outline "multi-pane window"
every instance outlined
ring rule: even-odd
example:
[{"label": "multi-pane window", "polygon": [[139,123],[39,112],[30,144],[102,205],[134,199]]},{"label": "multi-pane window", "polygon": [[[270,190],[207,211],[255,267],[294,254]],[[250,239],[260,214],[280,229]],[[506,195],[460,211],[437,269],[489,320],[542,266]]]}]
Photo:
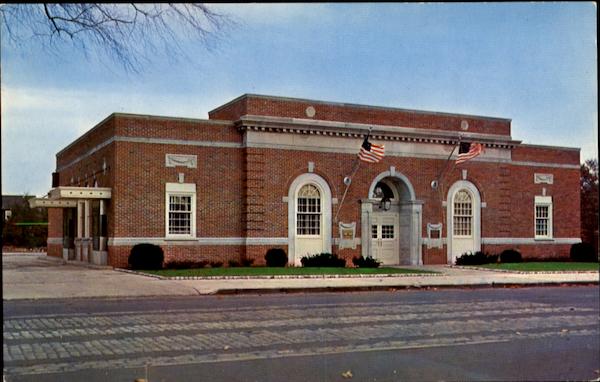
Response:
[{"label": "multi-pane window", "polygon": [[165,226],[166,237],[173,239],[191,239],[196,237],[196,185],[189,183],[166,183],[165,208]]},{"label": "multi-pane window", "polygon": [[535,221],[534,226],[535,238],[548,239],[552,238],[552,201],[551,197],[543,196],[535,196]]},{"label": "multi-pane window", "polygon": [[535,232],[536,236],[548,236],[549,220],[549,206],[536,206],[535,228]]},{"label": "multi-pane window", "polygon": [[317,187],[311,184],[304,185],[299,191],[297,199],[297,222],[296,226],[298,235],[320,235],[321,231],[321,196]]},{"label": "multi-pane window", "polygon": [[168,226],[169,228],[168,233],[171,235],[191,235],[192,209],[192,196],[173,195],[169,196]]},{"label": "multi-pane window", "polygon": [[371,235],[372,235],[371,237],[375,239],[378,238],[378,226],[376,225],[372,225]]},{"label": "multi-pane window", "polygon": [[381,235],[382,239],[393,239],[394,237],[394,226],[392,225],[382,225],[381,228]]},{"label": "multi-pane window", "polygon": [[455,194],[453,204],[453,232],[454,236],[471,236],[472,234],[473,205],[471,196],[466,190],[461,190]]}]

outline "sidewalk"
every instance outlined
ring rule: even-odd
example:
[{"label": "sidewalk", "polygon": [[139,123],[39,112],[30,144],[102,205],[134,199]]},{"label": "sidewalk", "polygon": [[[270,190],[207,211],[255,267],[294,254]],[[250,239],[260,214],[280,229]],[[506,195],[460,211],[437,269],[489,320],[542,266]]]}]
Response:
[{"label": "sidewalk", "polygon": [[176,296],[222,294],[340,291],[383,290],[414,288],[464,288],[594,284],[598,285],[599,277],[598,272],[534,273],[529,274],[449,267],[443,265],[411,267],[401,267],[437,271],[440,275],[354,277],[318,278],[292,277],[280,278],[165,280],[133,273],[116,271],[109,267],[95,267],[80,263],[65,263],[60,259],[48,257],[42,254],[2,254],[3,271],[3,300],[24,299],[100,297],[116,298],[150,296]]}]

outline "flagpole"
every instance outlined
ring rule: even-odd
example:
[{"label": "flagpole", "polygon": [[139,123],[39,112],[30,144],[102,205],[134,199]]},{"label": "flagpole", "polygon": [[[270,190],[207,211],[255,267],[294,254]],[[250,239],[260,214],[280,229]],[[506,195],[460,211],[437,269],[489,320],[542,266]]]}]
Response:
[{"label": "flagpole", "polygon": [[441,177],[447,168],[449,163],[450,159],[455,151],[458,146],[459,148],[461,141],[462,138],[459,134],[459,138],[457,143],[453,148],[453,149],[449,155],[444,166],[440,172],[435,179],[439,184]]},{"label": "flagpole", "polygon": [[[349,182],[346,186],[345,190],[337,210],[334,218],[334,222],[337,223],[338,222],[337,218],[341,209],[349,188],[352,182],[352,180],[357,171],[360,166],[360,160],[357,156],[354,160],[355,162],[351,171],[351,173],[348,177],[350,181]],[[368,131],[366,138],[368,140],[372,131],[373,127],[371,126]]]},{"label": "flagpole", "polygon": [[[462,137],[459,133],[458,142],[454,146],[451,152],[448,157],[444,166],[436,178],[437,183],[437,189],[440,202],[442,221],[440,222],[442,226],[446,226],[446,233],[448,236],[448,229],[446,219],[445,208],[441,205],[443,201],[443,184],[442,180],[448,166],[450,159],[455,151],[457,147],[460,147]],[[443,236],[443,231],[439,234]],[[453,166],[452,170],[455,168]],[[455,167],[455,161],[454,164]]]}]

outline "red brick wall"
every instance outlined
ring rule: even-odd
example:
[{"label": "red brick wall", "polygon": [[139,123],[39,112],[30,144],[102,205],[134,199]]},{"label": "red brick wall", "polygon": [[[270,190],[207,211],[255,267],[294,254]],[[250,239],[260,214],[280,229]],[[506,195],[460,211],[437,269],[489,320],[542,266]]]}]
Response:
[{"label": "red brick wall", "polygon": [[242,136],[230,122],[195,119],[171,118],[163,117],[128,115],[118,114],[115,118],[115,135],[122,137],[130,137],[159,138],[177,140],[202,141],[221,141],[242,143]]},{"label": "red brick wall", "polygon": [[329,103],[316,101],[267,97],[250,95],[240,98],[226,106],[209,112],[209,119],[237,120],[244,115],[259,115],[308,119],[305,112],[308,106],[314,107],[316,111],[315,120],[340,121],[355,123],[374,124],[440,130],[460,131],[461,121],[466,120],[469,124],[469,132],[503,135],[510,136],[510,120],[506,119],[459,115],[421,111],[377,107],[358,105]]},{"label": "red brick wall", "polygon": [[[109,139],[115,135],[114,114],[112,114],[90,130],[58,153],[57,156],[57,167],[60,168],[70,163],[77,158],[87,153],[101,143]],[[61,173],[61,185],[65,185],[64,180]]]},{"label": "red brick wall", "polygon": [[580,154],[579,149],[570,149],[554,148],[530,145],[521,145],[516,147],[512,151],[512,160],[517,161],[539,162],[546,163],[554,163],[580,165]]},{"label": "red brick wall", "polygon": [[[113,209],[114,237],[165,237],[165,184],[169,182],[177,183],[179,173],[184,173],[185,183],[195,183],[197,192],[197,237],[242,237],[242,222],[241,224],[242,208],[242,150],[233,148],[203,147],[116,142],[117,161],[112,202]],[[165,157],[167,153],[198,155],[198,168],[192,169],[184,167],[165,167]]]},{"label": "red brick wall", "polygon": [[63,238],[63,226],[62,221],[63,213],[63,209],[59,208],[48,208],[48,218],[49,222],[48,229],[48,238]]},{"label": "red brick wall", "polygon": [[63,246],[60,244],[48,244],[47,247],[47,255],[49,256],[62,258],[63,254],[62,253]]},{"label": "red brick wall", "polygon": [[[108,204],[109,237],[165,237],[165,182],[177,182],[179,172],[185,174],[185,183],[197,184],[197,237],[287,237],[288,204],[281,199],[288,196],[289,188],[295,178],[308,171],[308,161],[315,164],[314,172],[324,178],[331,188],[332,196],[340,202],[345,189],[343,178],[350,173],[356,154],[348,154],[253,148],[242,148],[243,136],[232,123],[116,114],[100,124],[57,156],[57,166],[64,166],[114,135],[122,137],[234,143],[240,147],[166,144],[116,141],[81,160],[61,170],[61,185],[70,185],[70,177],[80,180],[73,185],[91,184],[94,174],[100,187],[111,187],[113,198]],[[427,223],[443,223],[446,238],[446,207],[441,206],[451,185],[462,178],[461,169],[468,170],[467,179],[476,185],[487,207],[481,210],[482,237],[533,238],[534,199],[546,187],[546,195],[553,197],[554,238],[579,238],[579,169],[515,165],[510,164],[470,161],[447,172],[436,191],[429,185],[446,165],[446,160],[387,156],[378,164],[361,163],[337,219],[343,222],[357,222],[356,236],[360,238],[360,200],[368,197],[368,190],[374,178],[392,166],[410,180],[418,200],[422,200],[422,234],[426,236]],[[373,123],[437,129],[457,129],[462,119],[470,120],[470,132],[510,134],[509,120],[476,118],[368,107],[246,97],[211,113],[211,118],[237,118],[244,113],[306,118],[303,111],[311,104],[317,111],[316,119],[341,120],[350,122]],[[226,263],[247,256],[258,264],[264,261],[264,254],[270,246],[173,246],[164,248],[168,260],[198,259],[212,261],[217,258]],[[579,165],[579,151],[528,146],[513,148],[513,160]],[[166,153],[198,155],[198,169],[164,167]],[[562,255],[569,246],[545,246],[522,246],[527,254],[545,257]],[[109,246],[110,265],[126,266],[130,248],[126,246]],[[445,262],[446,249],[422,250],[425,263]],[[53,212],[50,216],[49,233],[62,236],[62,217]],[[554,175],[554,184],[534,184],[534,173],[550,173]],[[355,250],[338,251],[349,261],[362,251],[359,245]],[[332,238],[339,237],[337,222],[332,222]],[[332,206],[332,218],[340,207],[339,203]],[[101,169],[105,160],[110,168],[104,173]]]},{"label": "red brick wall", "polygon": [[568,259],[571,246],[570,244],[544,244],[538,245],[526,244],[508,245],[510,244],[502,245],[491,245],[487,244],[482,246],[482,252],[493,254],[498,254],[507,249],[513,249],[520,252],[524,260],[533,260],[538,259],[542,260],[561,259]]},{"label": "red brick wall", "polygon": [[[162,248],[164,255],[164,263],[175,261],[192,261],[197,262],[201,261],[216,262],[222,262],[224,266],[228,266],[228,262],[231,260],[240,262],[243,257],[246,249],[242,246],[236,245],[222,245],[224,246],[212,245],[203,246],[197,245],[192,246],[180,245],[158,245]],[[133,246],[108,246],[108,261],[110,266],[121,268],[127,268],[129,255]],[[264,261],[264,252],[262,255]]]}]

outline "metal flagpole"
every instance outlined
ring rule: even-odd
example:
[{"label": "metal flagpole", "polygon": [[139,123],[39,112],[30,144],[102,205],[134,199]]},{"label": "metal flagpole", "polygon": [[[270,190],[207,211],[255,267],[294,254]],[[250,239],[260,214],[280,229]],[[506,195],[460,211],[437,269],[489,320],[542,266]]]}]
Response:
[{"label": "metal flagpole", "polygon": [[440,172],[435,179],[438,183],[439,185],[441,177],[447,168],[449,163],[450,159],[455,151],[458,146],[459,148],[462,138],[459,134],[459,138],[457,143],[458,144],[454,146],[453,149],[449,155],[444,166]]},{"label": "metal flagpole", "polygon": [[[352,182],[352,180],[355,174],[360,166],[361,161],[357,155],[350,175],[344,179],[344,182],[346,186],[346,188],[343,195],[334,218],[334,222],[336,223],[338,222],[337,218],[341,209],[349,188]],[[370,136],[371,130],[372,132],[373,127],[370,127],[366,137],[367,141]],[[345,180],[348,179],[347,181]]]},{"label": "metal flagpole", "polygon": [[[459,138],[457,143],[454,147],[447,159],[445,164],[443,168],[438,175],[436,179],[437,185],[438,194],[440,201],[441,206],[443,199],[443,191],[442,180],[449,163],[450,159],[455,151],[458,146],[459,148],[462,138],[459,133]],[[442,220],[441,222],[442,226],[446,225],[446,217],[445,210],[442,205],[441,208]],[[443,236],[443,230],[439,235]],[[456,164],[454,161],[453,169]],[[446,231],[448,228],[446,226]]]}]

